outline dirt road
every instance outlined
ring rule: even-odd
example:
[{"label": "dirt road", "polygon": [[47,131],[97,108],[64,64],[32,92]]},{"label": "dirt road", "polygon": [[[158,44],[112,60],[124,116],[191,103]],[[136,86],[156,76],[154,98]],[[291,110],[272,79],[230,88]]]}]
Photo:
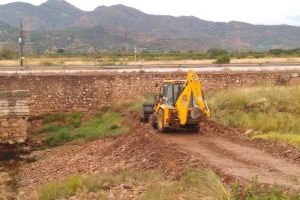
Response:
[{"label": "dirt road", "polygon": [[190,154],[193,157],[200,160],[212,168],[217,169],[228,175],[246,180],[250,180],[254,177],[257,177],[260,182],[267,184],[276,184],[288,187],[289,188],[300,189],[300,165],[295,163],[289,162],[284,159],[275,157],[256,148],[234,142],[221,136],[211,135],[207,133],[187,134],[178,133],[180,134],[175,134],[159,135],[163,140]]}]

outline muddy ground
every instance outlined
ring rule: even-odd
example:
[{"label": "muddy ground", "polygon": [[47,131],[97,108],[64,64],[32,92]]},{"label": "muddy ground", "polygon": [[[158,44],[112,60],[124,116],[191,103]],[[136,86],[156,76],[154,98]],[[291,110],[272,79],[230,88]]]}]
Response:
[{"label": "muddy ground", "polygon": [[[243,185],[254,177],[258,176],[260,183],[271,184],[277,184],[284,187],[300,190],[300,151],[291,147],[277,143],[260,140],[249,140],[241,130],[234,129],[212,122],[206,122],[199,133],[192,134],[182,131],[174,131],[167,134],[159,134],[147,124],[139,122],[137,113],[126,113],[127,118],[126,123],[130,128],[129,133],[121,137],[94,141],[90,142],[80,142],[69,144],[55,148],[31,152],[30,162],[20,161],[16,170],[10,171],[13,177],[10,181],[15,184],[10,189],[10,193],[4,194],[12,199],[16,196],[22,199],[31,199],[36,197],[37,193],[37,188],[42,184],[51,181],[61,180],[71,174],[91,174],[103,171],[111,171],[115,169],[130,168],[141,170],[162,170],[165,174],[170,174],[176,177],[180,177],[183,166],[190,165],[195,167],[212,169],[223,178],[224,182],[229,183],[237,182]],[[12,163],[8,167],[15,168],[16,164]]]}]

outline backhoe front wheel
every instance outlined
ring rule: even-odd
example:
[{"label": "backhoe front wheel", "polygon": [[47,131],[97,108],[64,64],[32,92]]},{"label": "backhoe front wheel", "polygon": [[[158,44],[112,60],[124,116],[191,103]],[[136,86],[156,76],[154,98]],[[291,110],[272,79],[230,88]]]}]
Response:
[{"label": "backhoe front wheel", "polygon": [[200,130],[200,126],[198,125],[191,125],[187,126],[187,128],[188,132],[193,133],[198,133]]},{"label": "backhoe front wheel", "polygon": [[165,127],[164,120],[164,112],[161,108],[161,111],[160,109],[157,115],[157,127],[158,131],[163,133],[167,131],[167,128]]},{"label": "backhoe front wheel", "polygon": [[149,121],[151,125],[154,129],[157,129],[157,120],[155,115],[154,114],[150,114],[149,119]]}]

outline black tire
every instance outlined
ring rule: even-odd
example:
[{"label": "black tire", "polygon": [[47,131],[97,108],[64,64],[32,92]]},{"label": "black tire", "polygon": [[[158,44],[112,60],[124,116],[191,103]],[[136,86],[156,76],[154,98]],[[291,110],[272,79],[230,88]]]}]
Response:
[{"label": "black tire", "polygon": [[160,109],[157,115],[157,128],[159,132],[163,133],[167,132],[167,128],[165,127],[164,120],[164,111],[161,109]]},{"label": "black tire", "polygon": [[157,129],[157,120],[155,115],[153,114],[152,113],[149,117],[149,121],[151,125],[154,129]]},{"label": "black tire", "polygon": [[140,121],[145,123],[146,121],[147,123],[147,118],[146,120],[143,112],[141,112],[140,119]]},{"label": "black tire", "polygon": [[200,130],[200,126],[198,125],[189,125],[191,126],[187,126],[187,128],[188,132],[193,133],[198,133]]}]

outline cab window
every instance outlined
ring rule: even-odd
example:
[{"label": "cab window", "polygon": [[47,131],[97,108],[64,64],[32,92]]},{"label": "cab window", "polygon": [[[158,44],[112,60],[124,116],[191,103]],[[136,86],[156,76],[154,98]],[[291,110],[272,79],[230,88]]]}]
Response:
[{"label": "cab window", "polygon": [[168,105],[172,106],[173,104],[173,85],[169,83],[165,83],[167,84],[164,84],[163,91],[163,102]]},{"label": "cab window", "polygon": [[165,83],[163,89],[163,102],[168,105],[172,106],[176,106],[175,105],[179,97],[182,92],[183,88],[183,84],[181,84]]},{"label": "cab window", "polygon": [[177,83],[179,84],[174,84],[174,105],[175,105],[178,99],[182,92],[184,86],[182,85],[184,84],[181,84]]}]

